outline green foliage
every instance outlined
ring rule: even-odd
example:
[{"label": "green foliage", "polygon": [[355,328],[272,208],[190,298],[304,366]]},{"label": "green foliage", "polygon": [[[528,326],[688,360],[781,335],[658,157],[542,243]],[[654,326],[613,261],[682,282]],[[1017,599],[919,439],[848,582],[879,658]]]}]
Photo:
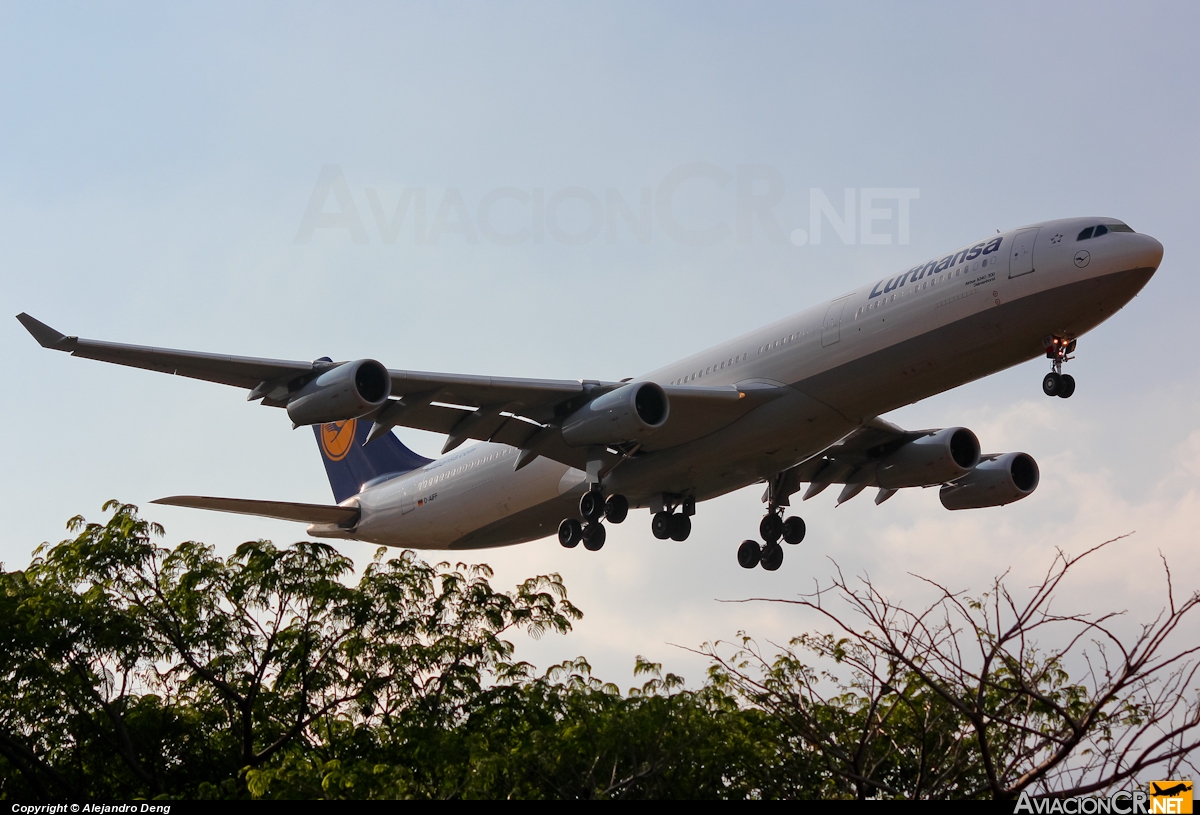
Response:
[{"label": "green foliage", "polygon": [[28,569],[3,575],[1,671],[6,697],[0,707],[0,755],[5,763],[1,792],[6,795],[73,795],[115,797],[225,793],[246,787],[228,783],[295,750],[318,746],[347,722],[354,731],[396,721],[432,729],[456,727],[485,688],[525,677],[529,667],[512,661],[511,633],[567,632],[578,614],[557,575],[531,578],[509,593],[492,590],[487,567],[429,566],[408,553],[386,560],[382,549],[354,587],[345,583],[353,563],[328,545],[306,542],[280,549],[265,541],[243,543],[227,560],[217,557],[212,548],[192,541],[167,550],[152,542],[163,530],[137,517],[136,507],[109,502],[109,522],[96,525],[76,516],[68,525],[78,536],[39,550]]},{"label": "green foliage", "polygon": [[[1199,743],[1200,706],[1188,692],[1200,674],[1195,648],[1172,655],[1161,645],[1200,598],[1174,605],[1127,647],[1103,626],[1108,617],[1048,614],[1053,590],[1074,560],[1063,559],[1026,605],[1017,604],[999,584],[979,601],[948,592],[925,611],[910,614],[871,588],[855,592],[840,579],[833,585],[861,625],[838,618],[818,596],[797,602],[825,616],[839,634],[803,634],[772,654],[761,654],[752,639],[706,649],[714,661],[707,684],[697,690],[640,657],[634,669],[644,684],[625,692],[596,678],[583,657],[538,674],[514,657],[513,636],[568,632],[579,616],[557,574],[532,577],[507,593],[493,589],[487,567],[426,563],[407,551],[390,558],[382,548],[356,581],[351,561],[323,543],[246,542],[226,559],[196,541],[165,548],[154,543],[163,530],[139,517],[135,506],[109,502],[104,525],[71,518],[72,538],[38,549],[29,567],[0,577],[0,798],[364,799],[369,798],[1005,798],[1023,789],[1096,790],[1154,765],[1175,778]],[[1083,682],[1071,680],[1064,667],[1083,635],[1098,638]],[[1040,651],[1030,635],[1064,624],[1075,632],[1063,650]],[[1109,660],[1101,638],[1122,656]]]},{"label": "green foliage", "polygon": [[353,586],[352,562],[327,545],[307,542],[280,549],[265,541],[247,542],[225,559],[203,544],[188,541],[168,550],[154,543],[163,530],[138,517],[136,507],[111,502],[106,524],[69,521],[75,537],[39,550],[27,570],[3,574],[0,727],[0,795],[11,797],[495,798],[770,797],[804,794],[811,772],[797,772],[798,757],[780,747],[775,722],[714,687],[691,691],[651,662],[637,665],[647,681],[627,694],[596,679],[582,658],[536,676],[513,656],[512,634],[566,633],[579,616],[557,575],[532,577],[510,593],[493,590],[488,568],[425,564],[408,551],[388,559],[382,549]]}]

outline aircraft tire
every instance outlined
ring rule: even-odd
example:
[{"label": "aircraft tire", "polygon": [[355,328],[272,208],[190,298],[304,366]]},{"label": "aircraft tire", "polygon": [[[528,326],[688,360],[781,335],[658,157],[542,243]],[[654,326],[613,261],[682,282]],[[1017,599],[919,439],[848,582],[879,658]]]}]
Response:
[{"label": "aircraft tire", "polygon": [[796,515],[788,518],[784,521],[782,534],[783,540],[789,544],[798,544],[802,542],[806,533],[806,526],[804,520]]},{"label": "aircraft tire", "polygon": [[599,523],[589,523],[583,530],[583,544],[585,548],[590,551],[599,551],[603,546],[606,539],[606,530],[604,526]]},{"label": "aircraft tire", "polygon": [[784,555],[782,547],[777,543],[770,543],[763,547],[761,555],[761,564],[764,569],[770,571],[778,570],[782,564]]},{"label": "aircraft tire", "polygon": [[784,531],[784,525],[782,519],[774,512],[770,512],[761,520],[759,529],[761,538],[769,544],[777,542]]},{"label": "aircraft tire", "polygon": [[1073,376],[1065,374],[1062,377],[1063,385],[1062,389],[1058,394],[1059,397],[1064,398],[1070,398],[1074,393],[1076,384]]},{"label": "aircraft tire", "polygon": [[1059,395],[1064,388],[1064,384],[1062,375],[1052,371],[1045,376],[1043,380],[1043,391],[1045,395],[1053,397]]},{"label": "aircraft tire", "polygon": [[575,519],[569,518],[562,521],[558,529],[558,538],[561,545],[566,548],[573,548],[579,544],[583,536],[583,530],[581,524]]},{"label": "aircraft tire", "polygon": [[605,506],[602,494],[596,490],[589,490],[581,497],[579,505],[580,514],[589,522],[595,522],[599,520],[604,513]]},{"label": "aircraft tire", "polygon": [[614,494],[609,496],[604,506],[604,512],[605,518],[609,523],[616,524],[622,523],[626,518],[628,514],[629,506],[628,500],[622,495],[618,494]]},{"label": "aircraft tire", "polygon": [[750,540],[745,540],[739,547],[737,554],[738,563],[743,568],[748,569],[752,569],[759,565],[761,557],[762,547],[756,541]]},{"label": "aircraft tire", "polygon": [[692,525],[689,517],[681,513],[670,515],[669,536],[672,540],[680,542],[685,541],[690,534]]},{"label": "aircraft tire", "polygon": [[660,540],[666,540],[670,538],[670,534],[671,514],[664,511],[653,514],[651,527],[653,536]]}]

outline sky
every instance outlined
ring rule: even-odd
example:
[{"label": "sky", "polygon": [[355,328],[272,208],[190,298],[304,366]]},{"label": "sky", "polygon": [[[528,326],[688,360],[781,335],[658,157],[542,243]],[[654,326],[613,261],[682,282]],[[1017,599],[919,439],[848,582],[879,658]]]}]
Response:
[{"label": "sky", "polygon": [[[777,643],[821,624],[790,606],[720,602],[750,597],[792,598],[828,581],[836,566],[914,604],[926,595],[914,573],[978,593],[1003,572],[1019,590],[1041,577],[1058,549],[1076,554],[1117,535],[1134,533],[1082,564],[1062,602],[1078,611],[1129,610],[1129,622],[1153,616],[1165,601],[1160,553],[1170,561],[1178,592],[1200,584],[1200,422],[1192,259],[1200,153],[1200,74],[1192,40],[1200,15],[1194,4],[398,3],[0,4],[0,296],[10,316],[25,311],[67,334],[131,343],[290,359],[373,357],[394,368],[550,378],[615,380],[640,374],[990,234],[1049,218],[1112,215],[1165,244],[1163,266],[1135,301],[1079,342],[1073,399],[1042,397],[1040,359],[888,414],[904,427],[970,426],[988,451],[1025,450],[1040,462],[1042,484],[1031,498],[1005,508],[948,513],[931,490],[907,490],[876,508],[867,493],[835,510],[833,489],[799,507],[810,532],[776,573],[738,568],[735,547],[758,529],[761,485],[701,504],[687,543],[655,541],[644,509],[613,529],[601,553],[562,549],[553,539],[482,553],[431,553],[431,558],[491,564],[501,588],[536,573],[559,572],[585,616],[570,636],[518,641],[518,654],[541,667],[583,653],[603,678],[630,685],[637,654],[700,682],[707,664],[693,649],[743,632]],[[201,539],[227,554],[244,539],[300,540],[300,525],[149,505],[152,498],[181,493],[316,502],[332,498],[311,434],[231,388],[85,361],[41,349],[11,317],[0,335],[7,370],[0,405],[10,435],[0,475],[0,562],[19,569],[39,542],[64,539],[69,516],[100,520],[106,498],[134,503],[167,530],[166,543]],[[437,454],[441,438],[402,429],[397,435],[421,453]],[[348,542],[338,546],[363,565],[376,547]]]}]

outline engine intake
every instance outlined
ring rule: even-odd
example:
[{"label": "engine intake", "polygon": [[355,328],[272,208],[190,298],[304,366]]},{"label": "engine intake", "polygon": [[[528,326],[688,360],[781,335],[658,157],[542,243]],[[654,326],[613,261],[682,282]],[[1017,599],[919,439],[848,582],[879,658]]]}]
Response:
[{"label": "engine intake", "polygon": [[940,492],[940,499],[944,507],[951,510],[983,508],[1004,505],[1025,498],[1035,490],[1040,480],[1039,468],[1032,457],[1024,453],[1009,453],[990,460],[982,462],[970,473],[953,484],[943,486]]},{"label": "engine intake", "polygon": [[891,489],[942,484],[961,478],[969,473],[980,463],[980,446],[974,432],[962,427],[953,427],[940,430],[930,435],[918,438],[904,445],[877,465],[876,478],[880,487]]},{"label": "engine intake", "polygon": [[661,428],[669,416],[669,400],[663,389],[654,382],[626,384],[589,402],[568,417],[562,424],[562,435],[567,444],[578,447],[614,444],[636,441]]},{"label": "engine intake", "polygon": [[342,364],[319,375],[290,397],[287,406],[288,415],[296,426],[342,421],[360,417],[383,405],[390,395],[391,378],[386,368],[379,362],[367,359]]}]

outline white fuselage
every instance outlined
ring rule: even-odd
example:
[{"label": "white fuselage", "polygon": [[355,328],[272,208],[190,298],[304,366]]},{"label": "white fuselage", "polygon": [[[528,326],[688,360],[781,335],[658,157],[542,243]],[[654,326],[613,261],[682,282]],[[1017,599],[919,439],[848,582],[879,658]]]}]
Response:
[{"label": "white fuselage", "polygon": [[[629,460],[606,479],[606,487],[626,495],[633,506],[649,506],[662,493],[691,494],[701,501],[757,482],[820,453],[867,419],[1043,354],[1049,337],[1078,337],[1116,312],[1144,286],[1161,261],[1162,245],[1149,236],[1123,231],[1077,242],[1081,229],[1112,219],[1080,218],[1041,223],[997,235],[868,285],[641,377],[658,384],[721,385],[760,383],[787,387],[787,396],[767,403],[707,436]],[[479,443],[368,489],[349,500],[360,505],[361,518],[353,533],[338,535],[388,545],[418,548],[473,548],[518,543],[552,534],[561,518],[572,515],[587,478],[583,472],[543,457],[516,471],[517,450],[502,444]]]}]

